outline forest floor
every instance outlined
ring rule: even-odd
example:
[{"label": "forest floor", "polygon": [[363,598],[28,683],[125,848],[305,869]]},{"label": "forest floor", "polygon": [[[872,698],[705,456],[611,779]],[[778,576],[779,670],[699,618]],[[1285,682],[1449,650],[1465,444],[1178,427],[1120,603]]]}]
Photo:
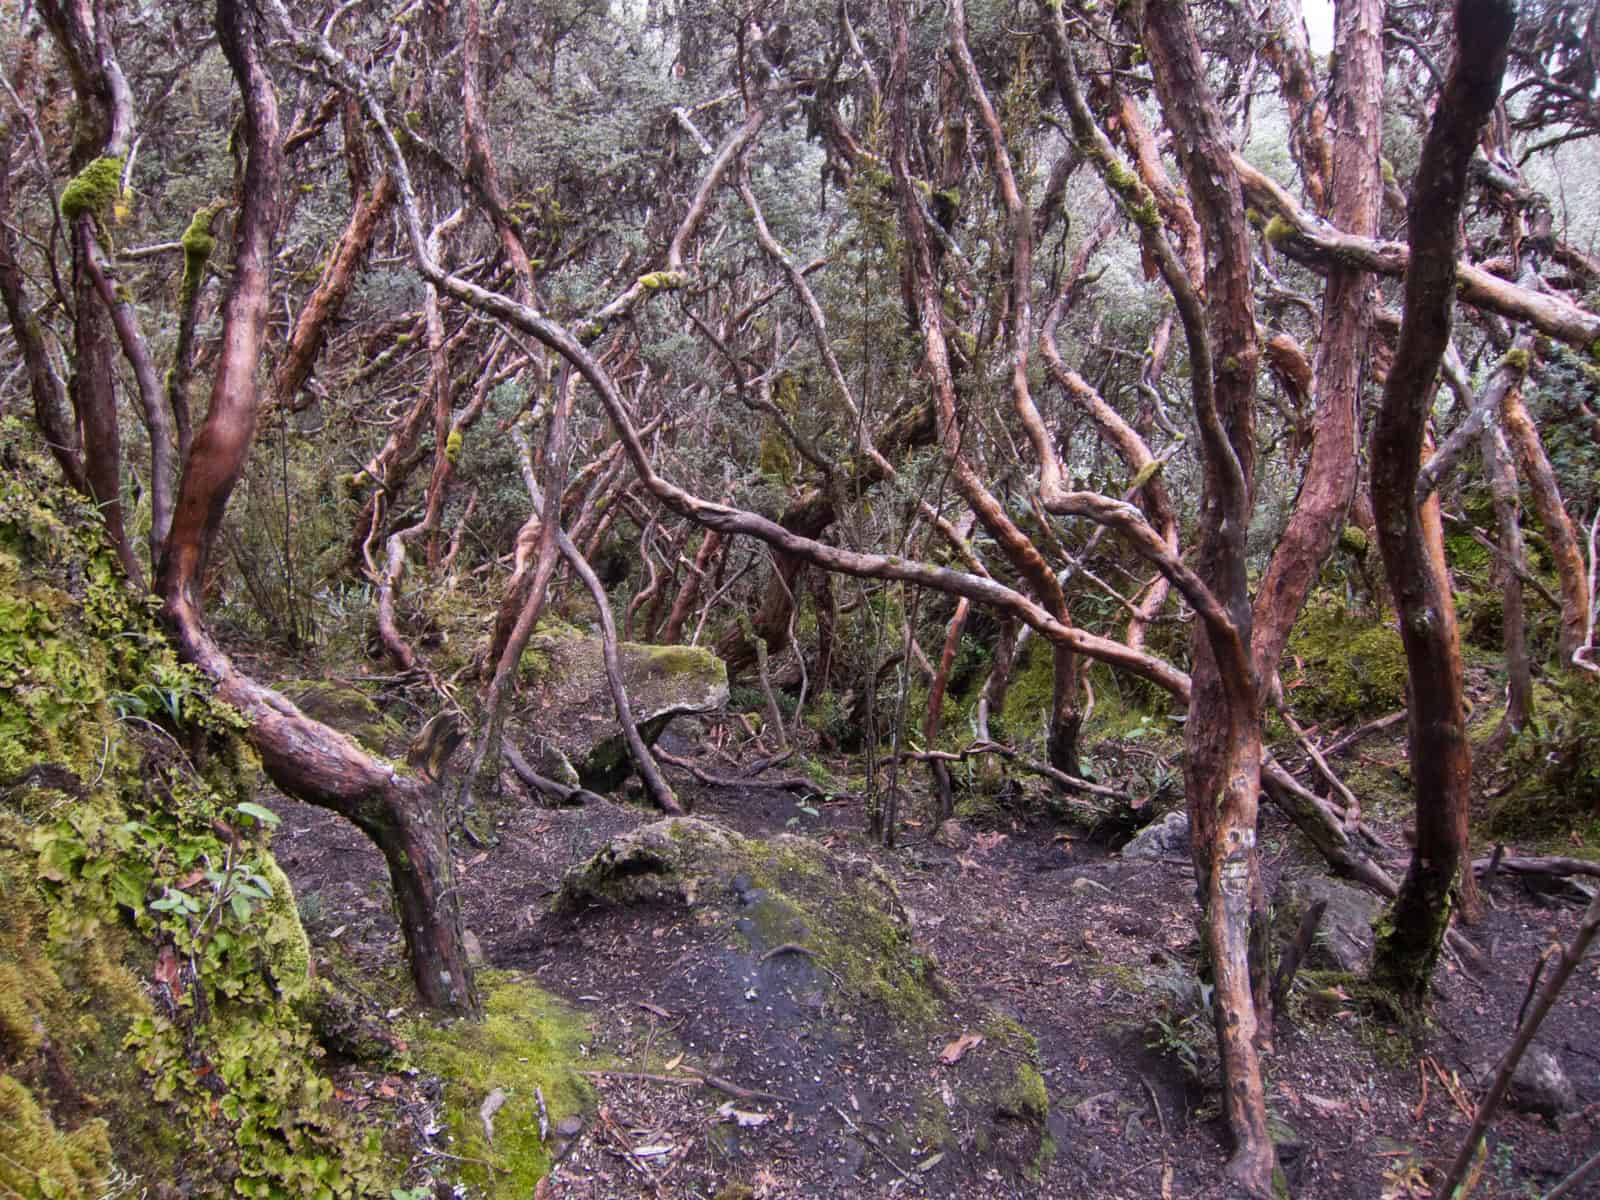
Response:
[{"label": "forest floor", "polygon": [[[782,1011],[752,1003],[703,969],[727,934],[683,909],[626,909],[558,917],[547,906],[564,873],[617,835],[655,818],[642,808],[610,802],[573,809],[526,808],[501,815],[492,847],[457,849],[464,914],[489,966],[521,970],[583,1012],[590,1054],[618,1070],[592,1076],[600,1107],[537,1196],[570,1198],[1007,1197],[1202,1197],[1218,1195],[1226,1150],[1216,1088],[1214,1043],[1193,982],[1198,951],[1192,868],[1184,858],[1131,862],[1058,821],[1014,819],[936,832],[913,824],[893,851],[867,844],[859,800],[807,803],[781,790],[683,788],[695,815],[755,838],[792,832],[874,858],[892,878],[963,1013],[982,1005],[1013,1017],[1036,1036],[1055,1151],[1030,1180],[1020,1162],[894,1152],[873,1132],[905,1087],[937,1079],[939,1051],[965,1029],[942,1030],[921,1060],[893,1050],[880,1029],[832,1046],[800,1034]],[[1577,924],[1578,904],[1507,878],[1490,888],[1488,917],[1470,933],[1493,963],[1481,979],[1451,961],[1439,973],[1430,1026],[1415,1039],[1397,1034],[1363,1007],[1355,983],[1304,973],[1277,1027],[1267,1086],[1285,1173],[1294,1197],[1422,1197],[1456,1149],[1489,1068],[1509,1040],[1538,955]],[[336,985],[354,975],[375,1016],[401,1018],[402,954],[381,859],[357,831],[329,814],[273,797],[283,820],[274,848],[295,886],[323,969]],[[1560,1059],[1577,1088],[1580,1110],[1556,1123],[1510,1110],[1496,1118],[1474,1196],[1540,1196],[1595,1148],[1600,1131],[1600,964],[1581,968],[1538,1039]],[[440,1162],[427,1079],[348,1065],[339,1095],[357,1106],[393,1106],[393,1126],[413,1129],[417,1164]],[[770,1097],[753,1105],[770,1121],[730,1131],[723,1093],[651,1077],[672,1047],[673,1058]],[[1266,885],[1321,866],[1275,810],[1262,819]],[[1375,759],[1404,754],[1394,743],[1367,750]],[[1598,1181],[1576,1194],[1600,1197]]]}]

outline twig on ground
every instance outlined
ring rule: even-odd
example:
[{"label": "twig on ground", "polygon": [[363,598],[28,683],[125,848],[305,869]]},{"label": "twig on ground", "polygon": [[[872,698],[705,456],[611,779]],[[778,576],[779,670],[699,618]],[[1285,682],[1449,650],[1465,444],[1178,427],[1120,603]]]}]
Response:
[{"label": "twig on ground", "polygon": [[872,1134],[859,1126],[836,1104],[828,1105],[854,1133],[876,1152],[907,1181],[913,1181],[914,1177],[896,1162],[892,1156],[883,1148]]}]

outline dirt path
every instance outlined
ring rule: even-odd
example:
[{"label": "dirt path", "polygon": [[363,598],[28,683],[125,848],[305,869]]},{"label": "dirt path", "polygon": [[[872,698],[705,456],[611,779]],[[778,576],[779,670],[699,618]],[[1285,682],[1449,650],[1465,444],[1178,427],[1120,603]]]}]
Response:
[{"label": "dirt path", "polygon": [[[1214,1089],[1214,1049],[1193,976],[1197,954],[1192,870],[1185,861],[1132,862],[1045,825],[964,832],[949,846],[916,828],[899,850],[872,852],[893,879],[954,992],[1012,1016],[1037,1037],[1056,1152],[1036,1181],[974,1162],[917,1160],[889,1153],[872,1129],[890,1117],[909,1074],[935,1070],[938,1044],[920,1061],[886,1053],[882,1029],[845,1030],[835,1040],[758,1035],[745,998],[711,985],[717,938],[680,913],[633,912],[596,920],[549,916],[544,908],[565,869],[651,814],[609,803],[578,810],[529,809],[507,816],[492,850],[463,849],[459,857],[465,913],[490,965],[522,969],[590,1014],[595,1053],[615,1063],[645,1062],[663,1043],[737,1086],[785,1096],[748,1104],[774,1120],[740,1129],[715,1111],[730,1095],[615,1075],[596,1079],[604,1116],[587,1130],[551,1179],[551,1198],[871,1196],[1212,1197],[1226,1156]],[[1433,1029],[1415,1048],[1363,1013],[1347,985],[1304,978],[1278,1028],[1268,1087],[1286,1174],[1295,1197],[1407,1197],[1428,1195],[1420,1169],[1454,1152],[1480,1072],[1507,1042],[1536,954],[1577,922],[1574,904],[1497,883],[1490,916],[1473,936],[1491,952],[1497,971],[1481,982],[1452,967],[1441,973]],[[276,844],[320,947],[340,946],[333,972],[397,979],[399,949],[379,860],[357,833],[318,811],[279,801],[286,822]],[[1575,1082],[1582,1110],[1560,1124],[1509,1112],[1498,1118],[1476,1196],[1540,1195],[1595,1146],[1600,1125],[1600,964],[1586,964],[1541,1036]],[[698,815],[752,836],[794,832],[866,851],[853,803],[821,804],[808,814],[786,792],[685,790]],[[1263,834],[1269,883],[1306,865],[1295,838],[1268,818]],[[798,961],[760,964],[765,1003],[808,967]],[[642,1159],[621,1154],[627,1144],[658,1152]]]}]

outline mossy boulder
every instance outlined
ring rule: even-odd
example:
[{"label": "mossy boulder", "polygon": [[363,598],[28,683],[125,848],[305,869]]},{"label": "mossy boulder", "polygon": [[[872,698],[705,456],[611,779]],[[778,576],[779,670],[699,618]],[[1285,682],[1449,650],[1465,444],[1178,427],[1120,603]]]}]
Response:
[{"label": "mossy boulder", "polygon": [[[607,681],[601,640],[563,623],[542,622],[529,646],[531,663],[535,664],[533,695],[514,718],[514,731],[536,752],[532,756],[545,774],[602,794],[619,787],[632,771]],[[727,703],[728,691],[726,664],[714,654],[701,648],[622,642],[619,647],[623,678],[632,714],[647,744],[652,744],[674,718],[718,711]]]},{"label": "mossy boulder", "polygon": [[393,754],[404,748],[406,734],[397,722],[385,715],[372,698],[353,683],[330,679],[298,679],[275,684],[275,688],[309,716],[344,733],[375,754]]},{"label": "mossy boulder", "polygon": [[[561,1131],[587,1119],[595,1107],[593,1090],[575,1065],[597,1066],[595,1058],[584,1058],[590,1038],[584,1016],[514,972],[483,972],[477,980],[486,1005],[484,1022],[414,1023],[408,1036],[416,1066],[441,1078],[444,1122],[451,1137],[451,1153],[460,1160],[460,1182],[488,1199],[531,1196],[561,1150]],[[484,1120],[485,1102],[497,1092],[499,1097],[488,1105],[489,1119]],[[555,1135],[549,1138],[541,1134],[541,1121]]]},{"label": "mossy boulder", "polygon": [[26,435],[9,426],[0,442],[0,1131],[0,1196],[95,1197],[120,1189],[160,1195],[387,1195],[390,1184],[376,1158],[377,1129],[362,1129],[338,1109],[304,1008],[313,990],[304,930],[270,848],[270,814],[253,802],[260,778],[234,712],[213,700],[205,678],[177,661],[148,603],[126,586],[93,508],[58,485],[42,457],[28,453]]},{"label": "mossy boulder", "polygon": [[[889,877],[872,861],[795,835],[753,840],[703,820],[671,817],[624,833],[566,875],[552,908],[590,921],[640,912],[655,927],[668,920],[684,937],[704,939],[695,955],[695,1002],[727,1015],[740,1031],[735,1041],[750,1061],[737,1064],[741,1080],[792,1098],[807,1111],[856,1110],[888,1132],[891,1146],[906,1156],[947,1155],[952,1171],[997,1165],[1018,1177],[1037,1169],[1048,1149],[1045,1129],[1048,1105],[1033,1038],[1013,1020],[967,1001],[942,978]],[[898,1081],[893,1098],[876,1098],[838,1070],[841,1062],[858,1074],[881,1073]],[[951,1062],[941,1061],[940,1052],[964,1034],[978,1037]]]}]

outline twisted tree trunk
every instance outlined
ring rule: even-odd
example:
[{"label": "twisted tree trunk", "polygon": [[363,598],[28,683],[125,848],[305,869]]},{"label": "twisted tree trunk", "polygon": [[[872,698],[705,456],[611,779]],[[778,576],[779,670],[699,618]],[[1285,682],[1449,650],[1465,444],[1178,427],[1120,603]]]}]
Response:
[{"label": "twisted tree trunk", "polygon": [[364,752],[342,734],[305,716],[282,696],[239,672],[205,627],[201,590],[205,569],[231,494],[241,475],[253,439],[259,395],[255,377],[262,349],[282,165],[275,93],[254,31],[258,21],[247,0],[219,0],[216,20],[220,44],[243,94],[247,153],[242,206],[237,227],[233,285],[224,304],[221,347],[208,414],[185,461],[170,535],[157,580],[164,613],[183,657],[214,680],[219,698],[237,708],[248,723],[246,733],[274,784],[289,795],[341,814],[366,832],[384,853],[399,906],[413,979],[424,1004],[474,1016],[480,1011],[465,948],[448,842],[438,815],[437,788],[428,774],[407,772]]},{"label": "twisted tree trunk", "polygon": [[1508,0],[1459,0],[1456,11],[1457,51],[1427,135],[1408,208],[1410,249],[1401,332],[1371,442],[1372,494],[1381,556],[1398,615],[1408,665],[1410,759],[1417,799],[1417,841],[1406,878],[1376,941],[1372,976],[1409,1008],[1423,1004],[1449,921],[1453,891],[1463,883],[1471,761],[1466,735],[1460,648],[1451,593],[1428,546],[1416,486],[1436,375],[1450,336],[1456,288],[1459,221],[1470,163],[1480,130],[1498,98],[1516,7]]}]

